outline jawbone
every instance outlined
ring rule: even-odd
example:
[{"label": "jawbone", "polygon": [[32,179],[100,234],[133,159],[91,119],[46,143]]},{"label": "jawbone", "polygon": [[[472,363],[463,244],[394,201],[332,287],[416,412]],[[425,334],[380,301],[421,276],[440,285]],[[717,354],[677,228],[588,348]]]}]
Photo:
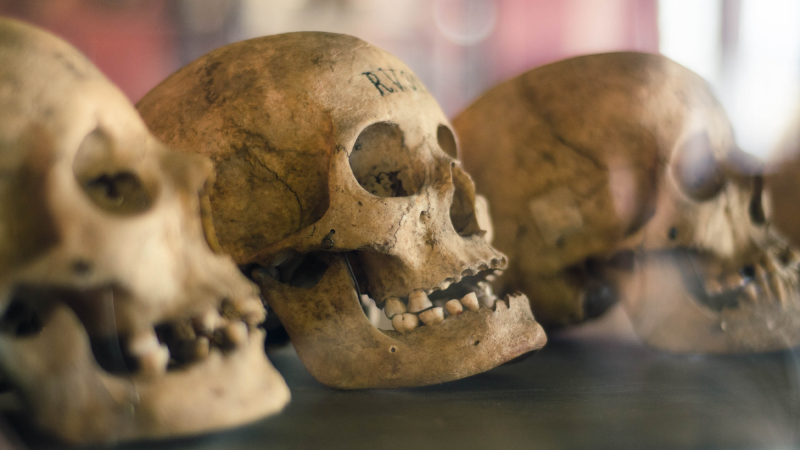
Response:
[{"label": "jawbone", "polygon": [[352,280],[342,254],[325,254],[320,257],[329,265],[319,284],[311,288],[293,287],[280,283],[263,271],[255,270],[252,278],[260,285],[263,294],[285,327],[303,363],[316,379],[327,386],[344,389],[393,388],[429,385],[458,379],[483,372],[526,353],[540,349],[547,341],[541,326],[534,320],[527,297],[521,294],[509,296],[496,302],[494,309],[481,308],[477,311],[466,311],[433,326],[423,326],[406,334],[379,330],[372,325],[362,311]]}]

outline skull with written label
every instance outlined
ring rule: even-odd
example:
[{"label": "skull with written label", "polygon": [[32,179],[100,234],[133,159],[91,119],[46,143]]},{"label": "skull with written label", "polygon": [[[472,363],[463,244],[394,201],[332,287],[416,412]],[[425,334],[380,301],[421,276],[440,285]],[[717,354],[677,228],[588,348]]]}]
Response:
[{"label": "skull with written label", "polygon": [[[323,33],[294,33],[254,39],[220,48],[183,68],[144,97],[138,106],[149,127],[172,147],[209,156],[216,166],[216,180],[209,196],[218,243],[260,284],[265,298],[285,326],[303,363],[320,382],[340,388],[404,387],[442,382],[481,372],[544,345],[545,335],[533,318],[524,296],[513,295],[497,300],[486,281],[506,266],[506,258],[485,241],[488,219],[485,204],[475,196],[473,184],[456,159],[456,145],[448,121],[431,95],[402,61],[369,44],[351,36]],[[391,319],[394,330],[378,330],[363,313],[358,294],[371,297]]]}]

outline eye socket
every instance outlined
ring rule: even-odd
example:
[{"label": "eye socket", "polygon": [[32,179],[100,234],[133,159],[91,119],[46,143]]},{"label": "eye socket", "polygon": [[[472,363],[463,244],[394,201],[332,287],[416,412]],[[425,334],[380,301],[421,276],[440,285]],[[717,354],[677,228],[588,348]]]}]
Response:
[{"label": "eye socket", "polygon": [[458,159],[457,146],[454,134],[452,132],[447,126],[443,125],[439,125],[437,132],[437,139],[439,146],[443,151],[454,159]]},{"label": "eye socket", "polygon": [[147,192],[140,180],[135,174],[128,172],[122,172],[111,174],[104,174],[89,180],[83,186],[84,190],[97,205],[106,210],[122,214],[133,214],[143,212],[149,208],[151,201]]},{"label": "eye socket", "polygon": [[379,197],[404,197],[416,194],[422,186],[425,180],[425,164],[414,151],[406,146],[404,134],[397,124],[381,122],[373,124],[364,129],[357,139],[349,158],[350,166],[357,181],[365,190]]},{"label": "eye socket", "polygon": [[129,169],[113,167],[120,164],[114,161],[114,148],[112,140],[102,129],[97,128],[86,136],[80,146],[73,163],[73,171],[79,184],[91,200],[102,209],[112,213],[126,215],[141,213],[149,209],[153,202],[153,196],[136,173]]},{"label": "eye socket", "polygon": [[710,199],[717,195],[725,184],[725,179],[713,154],[712,147],[707,133],[701,132],[692,136],[683,143],[671,168],[673,175],[683,191],[689,196],[696,200],[702,201]]}]

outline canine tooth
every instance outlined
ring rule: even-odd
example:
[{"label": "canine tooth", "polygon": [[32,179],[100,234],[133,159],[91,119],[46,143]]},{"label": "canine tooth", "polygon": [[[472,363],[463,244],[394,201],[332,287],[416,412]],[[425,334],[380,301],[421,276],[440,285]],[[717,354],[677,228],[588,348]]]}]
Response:
[{"label": "canine tooth", "polygon": [[433,306],[426,293],[419,289],[417,289],[412,291],[409,295],[408,312],[413,313],[417,313],[421,311],[432,307]]},{"label": "canine tooth", "polygon": [[248,332],[247,325],[242,322],[237,321],[228,325],[225,329],[225,333],[228,339],[235,345],[240,345],[247,341]]},{"label": "canine tooth", "polygon": [[219,313],[216,309],[212,309],[205,312],[198,320],[197,326],[201,332],[208,335],[212,334],[214,330],[218,328],[223,321],[223,320]]},{"label": "canine tooth", "polygon": [[169,363],[170,355],[169,351],[166,345],[159,345],[158,348],[142,356],[139,360],[140,368],[143,374],[150,376],[156,376],[163,375],[166,371],[168,363]]},{"label": "canine tooth", "polygon": [[406,305],[397,297],[392,297],[387,299],[385,303],[384,312],[387,318],[392,319],[397,315],[403,314],[407,312]]},{"label": "canine tooth", "polygon": [[152,328],[135,334],[131,339],[128,346],[131,354],[137,357],[142,357],[153,352],[158,350],[160,346],[158,339],[154,330]]},{"label": "canine tooth", "polygon": [[453,299],[446,302],[445,307],[448,313],[453,316],[461,314],[463,312],[463,308],[462,304],[459,300]]},{"label": "canine tooth", "polygon": [[444,312],[443,308],[439,307],[435,307],[419,313],[419,318],[424,324],[429,326],[440,323],[444,320]]},{"label": "canine tooth", "polygon": [[204,359],[209,355],[210,351],[210,340],[206,337],[199,337],[195,342],[195,352],[194,356],[198,359]]},{"label": "canine tooth", "polygon": [[416,315],[408,313],[404,313],[406,314],[397,315],[392,318],[392,325],[395,330],[400,333],[406,333],[411,331],[417,328],[419,324],[419,319]]},{"label": "canine tooth", "polygon": [[471,292],[462,297],[460,301],[461,304],[471,311],[478,311],[480,307],[477,296],[474,292]]}]

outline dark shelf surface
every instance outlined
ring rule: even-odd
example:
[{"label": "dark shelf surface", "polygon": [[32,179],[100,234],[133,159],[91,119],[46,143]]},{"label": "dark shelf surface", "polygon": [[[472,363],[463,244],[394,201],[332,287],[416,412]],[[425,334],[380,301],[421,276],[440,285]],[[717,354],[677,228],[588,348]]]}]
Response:
[{"label": "dark shelf surface", "polygon": [[[322,386],[311,377],[290,347],[272,353],[270,358],[286,379],[292,391],[292,402],[282,414],[235,430],[188,439],[128,444],[121,449],[350,449],[550,449],[779,449],[800,447],[800,351],[738,356],[678,356],[661,353],[633,343],[605,340],[570,339],[554,337],[542,351],[518,363],[505,365],[475,377],[435,386],[394,390],[340,391]],[[57,448],[54,444],[38,442],[36,437],[23,432],[26,449]]]}]

